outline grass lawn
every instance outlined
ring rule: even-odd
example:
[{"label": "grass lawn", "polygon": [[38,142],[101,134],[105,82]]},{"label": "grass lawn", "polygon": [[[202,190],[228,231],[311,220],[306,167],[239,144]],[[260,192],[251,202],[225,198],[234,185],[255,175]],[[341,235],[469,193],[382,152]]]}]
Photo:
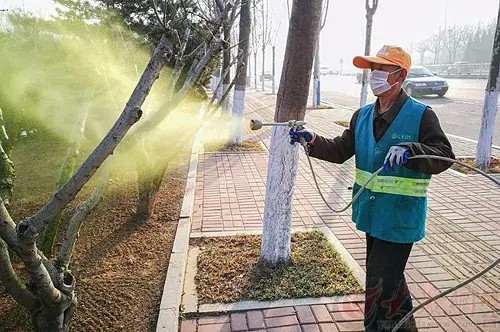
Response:
[{"label": "grass lawn", "polygon": [[[141,226],[133,218],[137,201],[137,179],[134,162],[117,169],[101,202],[85,221],[80,231],[73,255],[73,260],[70,267],[75,276],[78,305],[71,331],[155,331],[160,301],[184,191],[188,161],[191,147],[188,141],[186,147],[170,164],[158,195],[152,220]],[[9,210],[15,221],[31,215],[47,202],[53,194],[67,149],[67,142],[54,136],[42,135],[15,142],[13,155],[16,171],[14,198]],[[0,331],[32,331],[28,313],[8,296],[0,281]],[[64,212],[62,229],[76,204],[83,201],[93,189],[96,179],[92,179]],[[85,158],[94,146],[84,146],[80,157]],[[22,273],[22,264],[16,262],[16,269]]]},{"label": "grass lawn", "polygon": [[196,283],[199,303],[226,303],[244,300],[275,300],[291,298],[316,297],[342,295],[363,292],[361,287],[339,255],[323,234],[317,231],[293,234],[291,246],[292,254],[292,262],[288,266],[270,267],[258,263],[260,251],[261,236],[246,236],[211,238],[202,238],[194,240],[192,244],[201,247],[202,251],[198,257],[198,271],[195,279]]}]

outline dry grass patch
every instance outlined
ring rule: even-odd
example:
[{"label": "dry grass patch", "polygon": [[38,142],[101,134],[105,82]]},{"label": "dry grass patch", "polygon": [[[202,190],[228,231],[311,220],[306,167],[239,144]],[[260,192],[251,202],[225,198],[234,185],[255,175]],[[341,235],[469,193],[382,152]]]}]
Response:
[{"label": "dry grass patch", "polygon": [[[500,173],[500,158],[495,157],[491,159],[490,166],[489,168],[482,170],[486,173]],[[461,173],[466,174],[477,174],[476,172],[465,167],[461,165],[455,163],[450,167],[453,169]],[[468,165],[473,167],[478,168],[475,162],[474,158],[457,158],[457,160],[462,162]]]},{"label": "dry grass patch", "polygon": [[260,141],[242,141],[241,145],[231,144],[224,140],[225,141],[218,141],[206,143],[204,145],[204,152],[236,152],[257,151],[264,151],[264,150]]},{"label": "dry grass patch", "polygon": [[196,283],[199,303],[228,303],[243,300],[275,300],[291,298],[316,297],[352,294],[363,291],[347,266],[323,234],[317,231],[302,233],[296,233],[292,235],[292,264],[271,267],[259,262],[261,236],[245,236],[214,238],[203,238],[194,240],[194,244],[200,246],[202,251],[198,257],[198,271],[195,279]]}]

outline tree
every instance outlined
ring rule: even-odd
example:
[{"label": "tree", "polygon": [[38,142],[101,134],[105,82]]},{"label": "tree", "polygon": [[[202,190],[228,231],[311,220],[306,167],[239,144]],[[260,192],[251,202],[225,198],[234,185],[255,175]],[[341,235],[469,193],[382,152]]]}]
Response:
[{"label": "tree", "polygon": [[434,55],[434,64],[438,64],[439,60],[439,54],[441,50],[442,44],[443,35],[441,31],[439,31],[439,32],[432,35],[428,40],[429,49]]},{"label": "tree", "polygon": [[[279,263],[287,263],[290,259],[291,223],[292,210],[291,206],[298,163],[298,146],[290,146],[287,127],[277,126],[272,131],[268,170],[261,250],[260,261],[274,264]],[[296,119],[300,120],[304,119],[314,58],[315,48],[318,36],[318,28],[321,18],[322,0],[293,0],[292,10],[280,83],[278,90],[276,110],[274,120],[280,122]]]},{"label": "tree", "polygon": [[313,81],[313,92],[312,99],[313,103],[312,104],[315,108],[321,105],[321,89],[320,78],[321,74],[320,69],[320,37],[321,31],[325,25],[329,7],[329,0],[325,1],[325,7],[322,11],[322,15],[325,15],[319,28],[317,45],[316,46],[316,51],[314,64]]},{"label": "tree", "polygon": [[[373,17],[377,9],[378,5],[378,0],[372,0],[372,4],[370,6],[370,0],[365,0],[366,16],[367,22],[366,26],[365,47],[365,56],[369,56],[371,49],[371,38],[373,21]],[[366,103],[367,96],[368,76],[369,70],[363,70],[361,91],[360,98],[360,107],[363,107]]]},{"label": "tree", "polygon": [[[104,138],[73,175],[55,194],[53,198],[35,214],[20,221],[16,224],[10,215],[2,199],[0,203],[0,278],[7,291],[18,303],[27,308],[33,317],[32,321],[36,331],[68,331],[71,321],[76,309],[75,278],[69,268],[71,253],[78,230],[70,224],[65,235],[61,248],[55,258],[49,259],[38,250],[36,240],[45,225],[66,207],[108,157],[115,149],[134,123],[140,119],[142,112],[140,108],[166,62],[166,56],[170,51],[171,44],[167,38],[162,38],[130,97],[120,116]],[[14,252],[22,261],[29,276],[29,286],[24,285],[12,267],[8,248]],[[2,160],[8,160],[4,154]]]},{"label": "tree", "polygon": [[420,64],[423,65],[424,65],[425,54],[426,52],[429,48],[428,44],[428,40],[423,40],[425,41],[420,41],[417,46],[417,50],[420,55]]},{"label": "tree", "polygon": [[443,43],[448,52],[448,60],[450,64],[456,61],[457,55],[465,46],[466,41],[467,43],[469,32],[469,28],[465,26],[454,26],[447,29],[444,33]]},{"label": "tree", "polygon": [[481,126],[480,135],[478,140],[476,156],[476,164],[482,169],[489,167],[492,154],[492,145],[495,121],[498,105],[498,99],[500,92],[500,6],[499,9],[495,34],[490,68],[489,79],[486,87]]},{"label": "tree", "polygon": [[240,12],[239,31],[239,53],[238,51],[239,57],[235,82],[235,86],[233,108],[233,115],[232,124],[233,130],[232,143],[240,145],[242,141],[243,131],[242,125],[243,117],[245,111],[245,103],[246,81],[247,70],[249,55],[250,34],[251,28],[250,8],[251,0],[242,0]]},{"label": "tree", "polygon": [[268,0],[261,0],[261,17],[262,21],[261,30],[260,37],[261,35],[262,59],[262,72],[261,81],[262,91],[266,90],[265,89],[265,53],[267,46],[271,45],[272,37],[274,34],[274,30],[273,23],[269,15],[269,5]]}]

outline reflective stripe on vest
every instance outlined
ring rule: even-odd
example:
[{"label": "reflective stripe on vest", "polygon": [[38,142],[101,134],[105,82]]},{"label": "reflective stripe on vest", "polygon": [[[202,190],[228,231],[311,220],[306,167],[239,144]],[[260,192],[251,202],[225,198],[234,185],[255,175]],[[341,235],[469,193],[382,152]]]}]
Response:
[{"label": "reflective stripe on vest", "polygon": [[[391,176],[382,176],[378,175],[368,184],[366,188],[374,192],[399,195],[403,195],[417,197],[425,197],[431,179],[420,179]],[[356,177],[355,182],[362,187],[372,175],[372,173],[356,168]]]}]

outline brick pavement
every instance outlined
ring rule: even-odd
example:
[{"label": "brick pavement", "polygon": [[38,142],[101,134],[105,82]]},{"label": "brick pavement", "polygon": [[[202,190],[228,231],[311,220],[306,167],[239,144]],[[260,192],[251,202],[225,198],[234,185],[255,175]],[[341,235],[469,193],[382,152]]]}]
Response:
[{"label": "brick pavement", "polygon": [[[406,275],[415,303],[421,302],[440,291],[455,285],[488,265],[500,254],[500,190],[491,182],[478,175],[462,175],[455,172],[447,171],[433,178],[429,191],[429,208],[426,239],[414,246],[407,268]],[[211,232],[260,230],[264,206],[265,187],[268,151],[237,153],[206,153],[201,156],[198,171],[192,232],[209,236]],[[181,331],[210,331],[266,330],[271,331],[362,331],[362,303],[346,303],[340,311],[335,305],[294,307],[229,314],[217,317],[183,321]],[[417,322],[422,331],[500,331],[500,269],[496,268],[471,284],[432,304],[417,313]],[[364,234],[356,230],[350,218],[350,210],[340,214],[331,213],[317,194],[305,156],[301,153],[293,207],[293,227],[310,227],[327,225],[364,270],[365,245]],[[343,207],[351,198],[351,191],[347,188],[352,185],[354,164],[352,159],[341,165],[314,160],[313,165],[326,198],[333,207]],[[306,118],[309,126],[322,135],[333,137],[341,133],[343,128],[333,123],[338,120],[347,121],[353,112],[341,109],[308,111]],[[273,120],[275,96],[251,91],[247,98],[247,118],[257,118],[268,122]],[[470,155],[475,143],[455,137],[449,137],[457,156]],[[246,131],[248,140],[261,140],[269,147],[269,129],[256,132]]]}]

